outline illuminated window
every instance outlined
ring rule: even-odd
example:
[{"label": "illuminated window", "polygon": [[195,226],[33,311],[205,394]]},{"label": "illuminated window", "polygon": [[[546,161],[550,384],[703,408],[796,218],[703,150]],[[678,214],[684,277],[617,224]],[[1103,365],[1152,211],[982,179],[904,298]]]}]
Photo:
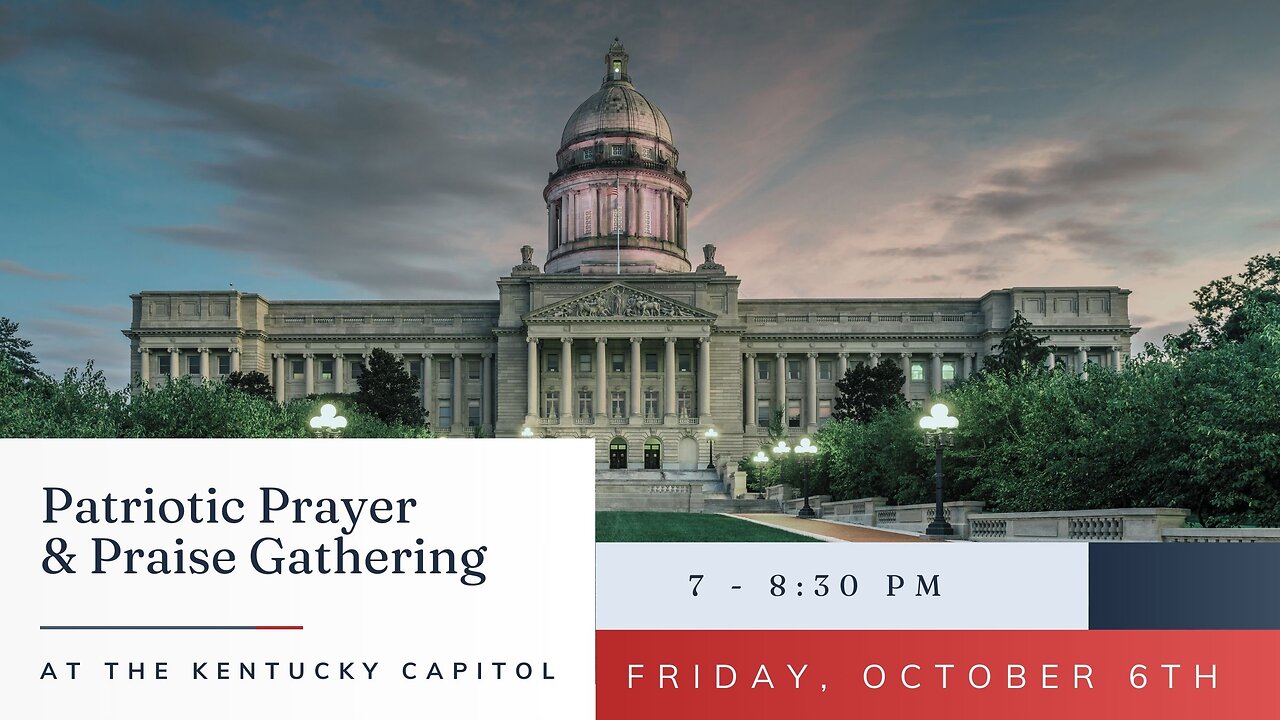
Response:
[{"label": "illuminated window", "polygon": [[801,426],[801,401],[798,399],[791,399],[787,401],[787,421],[788,427],[797,428]]},{"label": "illuminated window", "polygon": [[320,360],[320,380],[333,380],[333,375],[334,365],[333,360]]},{"label": "illuminated window", "polygon": [[923,381],[925,378],[925,372],[923,363],[919,362],[911,362],[911,381]]},{"label": "illuminated window", "polygon": [[954,361],[944,361],[942,364],[942,379],[945,381],[951,381],[955,380],[956,374],[956,367]]},{"label": "illuminated window", "polygon": [[624,146],[620,145],[614,145],[610,146],[610,156],[617,157],[622,157],[624,153]]},{"label": "illuminated window", "polygon": [[619,79],[621,74],[621,61],[615,60],[613,63],[613,76],[615,79]]},{"label": "illuminated window", "polygon": [[291,369],[292,379],[297,380],[303,380],[305,375],[304,360],[300,359],[291,360]]}]

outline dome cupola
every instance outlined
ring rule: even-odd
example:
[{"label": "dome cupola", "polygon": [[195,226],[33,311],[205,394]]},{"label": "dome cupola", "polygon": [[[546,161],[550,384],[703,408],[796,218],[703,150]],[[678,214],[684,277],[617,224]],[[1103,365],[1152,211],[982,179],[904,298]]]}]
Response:
[{"label": "dome cupola", "polygon": [[546,272],[615,273],[688,272],[686,216],[691,191],[683,171],[678,170],[678,155],[669,124],[661,110],[632,86],[627,52],[616,38],[605,56],[605,74],[600,88],[578,106],[565,125],[557,155],[557,169],[551,173],[543,195],[548,207],[548,242]]}]

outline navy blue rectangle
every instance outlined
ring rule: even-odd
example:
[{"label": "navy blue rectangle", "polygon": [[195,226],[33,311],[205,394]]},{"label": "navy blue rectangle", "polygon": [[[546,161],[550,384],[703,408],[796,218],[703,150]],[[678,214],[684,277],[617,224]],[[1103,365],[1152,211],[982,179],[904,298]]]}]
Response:
[{"label": "navy blue rectangle", "polygon": [[1089,628],[1094,629],[1175,629],[1280,630],[1280,543],[1092,543],[1089,549]]}]

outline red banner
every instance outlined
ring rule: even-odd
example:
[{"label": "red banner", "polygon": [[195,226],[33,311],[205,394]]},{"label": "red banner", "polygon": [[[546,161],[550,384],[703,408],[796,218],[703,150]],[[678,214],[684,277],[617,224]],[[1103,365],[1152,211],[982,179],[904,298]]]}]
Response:
[{"label": "red banner", "polygon": [[930,712],[949,719],[1038,718],[1231,718],[1274,714],[1280,706],[1280,631],[597,631],[597,707],[600,720],[750,718],[794,717],[796,713],[821,713],[813,717],[867,717],[866,713],[894,713],[888,717],[921,717]]}]

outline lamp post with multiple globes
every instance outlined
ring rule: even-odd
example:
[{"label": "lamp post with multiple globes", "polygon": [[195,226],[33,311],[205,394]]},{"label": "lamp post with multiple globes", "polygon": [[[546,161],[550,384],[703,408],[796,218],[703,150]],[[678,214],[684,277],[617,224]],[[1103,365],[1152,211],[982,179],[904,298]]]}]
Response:
[{"label": "lamp post with multiple globes", "polygon": [[343,416],[337,414],[336,408],[333,404],[327,403],[321,407],[319,415],[311,418],[309,425],[317,437],[329,438],[340,437],[343,429],[347,428],[347,419]]},{"label": "lamp post with multiple globes", "polygon": [[932,445],[935,450],[935,516],[932,522],[927,526],[925,534],[929,536],[948,536],[954,534],[954,529],[946,519],[943,504],[943,447],[952,443],[953,433],[958,426],[958,418],[949,415],[949,410],[945,404],[937,403],[931,407],[930,415],[920,419],[919,424],[925,432],[926,443]]}]

